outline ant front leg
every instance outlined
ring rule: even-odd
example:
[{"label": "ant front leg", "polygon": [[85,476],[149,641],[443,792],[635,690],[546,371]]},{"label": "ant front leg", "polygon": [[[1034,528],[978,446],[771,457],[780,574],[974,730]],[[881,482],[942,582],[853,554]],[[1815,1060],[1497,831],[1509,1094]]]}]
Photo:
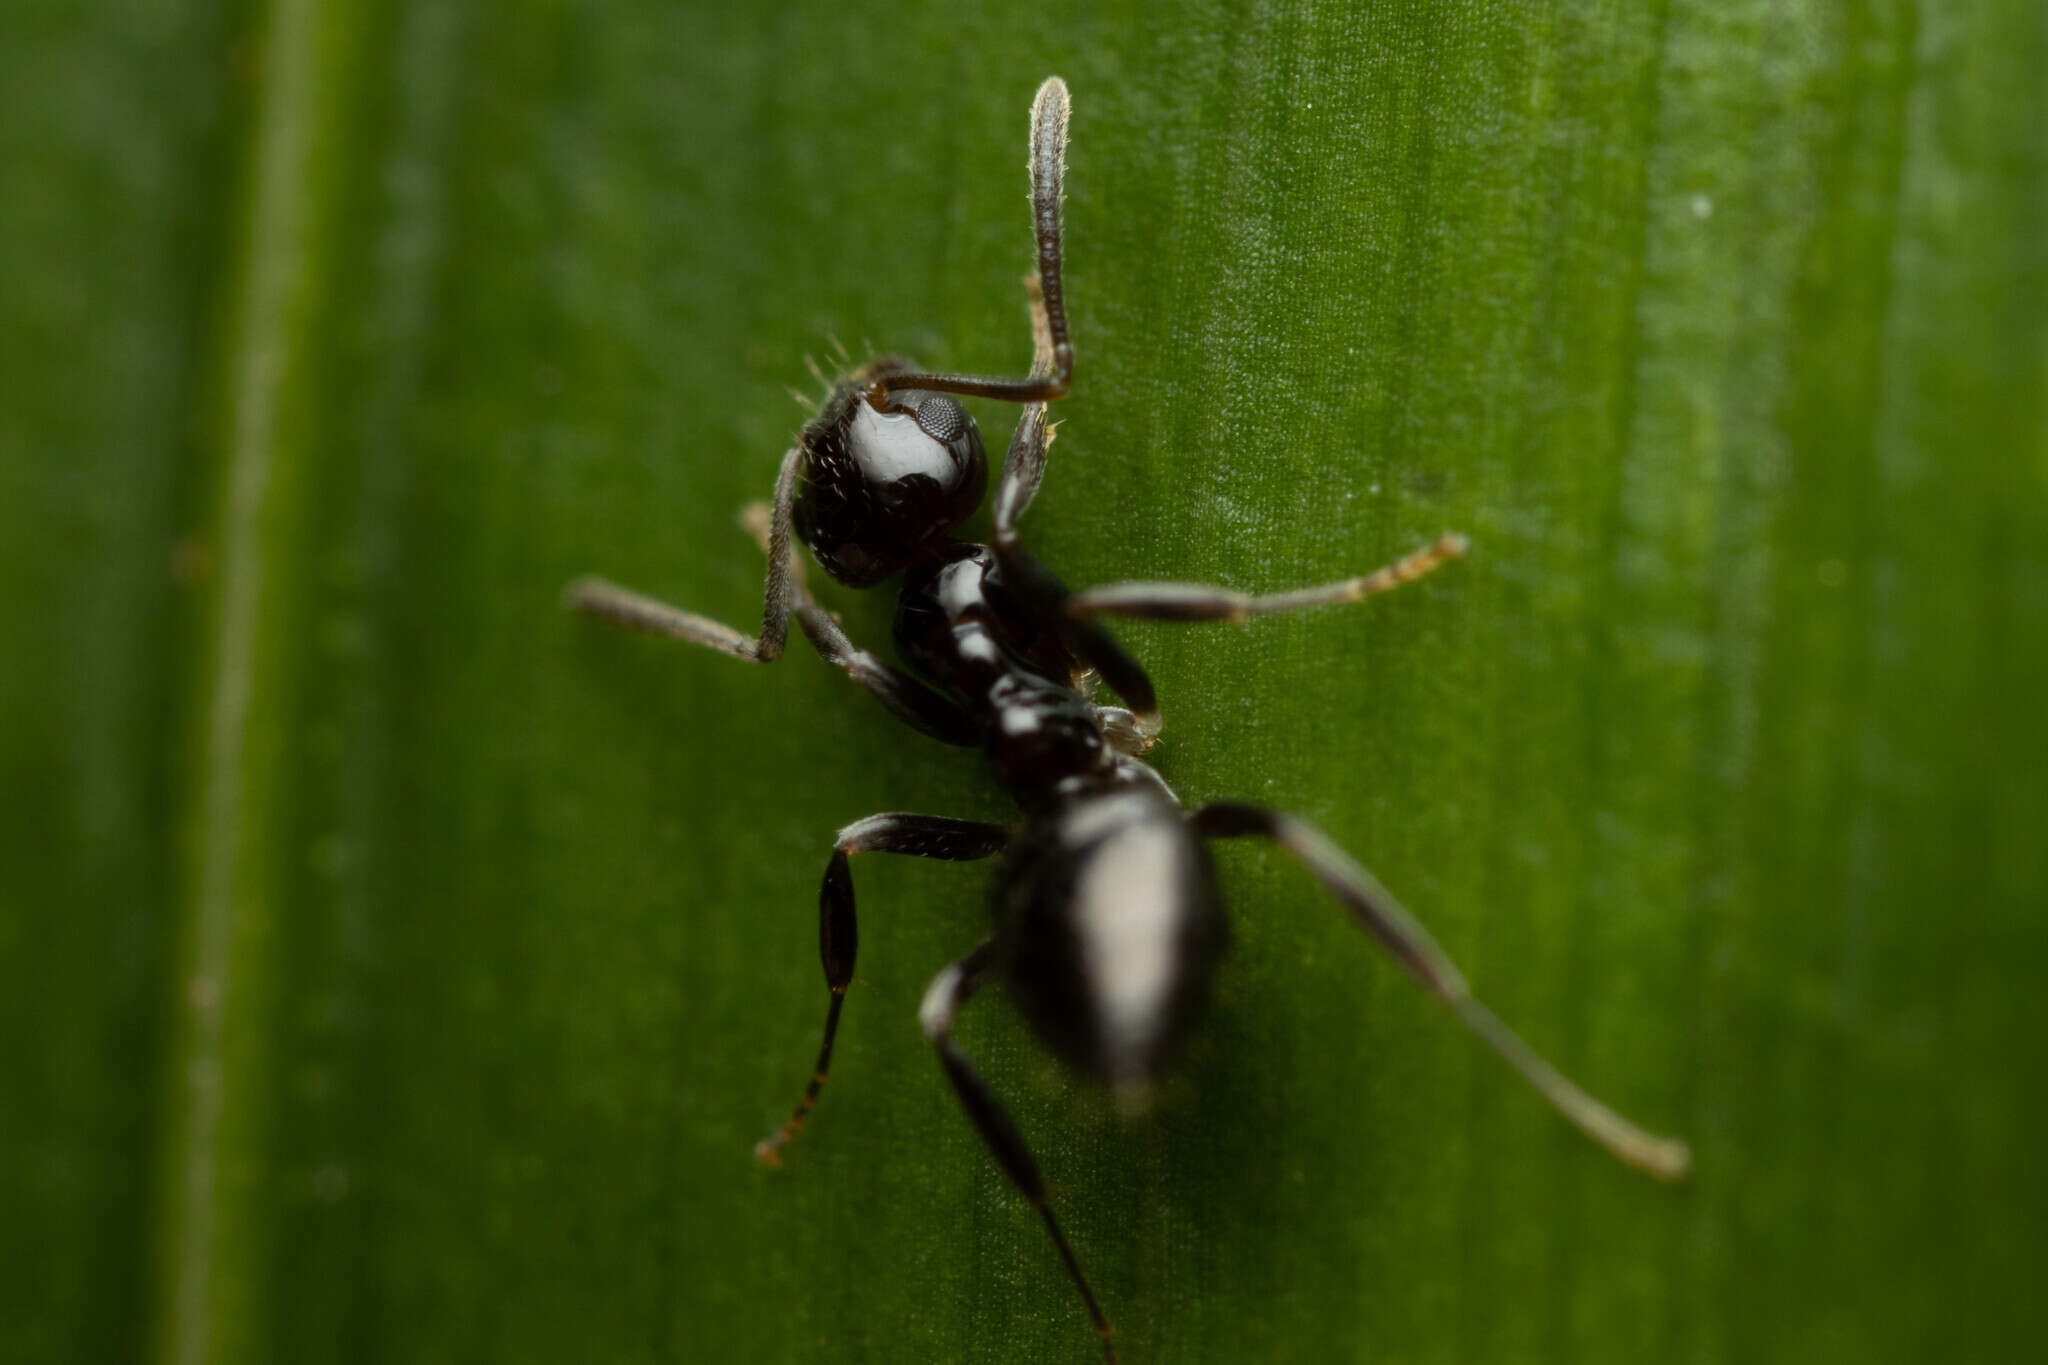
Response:
[{"label": "ant front leg", "polygon": [[794,490],[803,457],[800,447],[786,451],[778,475],[766,537],[768,561],[762,627],[758,637],[750,637],[722,623],[651,599],[595,576],[578,577],[565,588],[564,601],[568,608],[626,627],[701,644],[744,660],[767,663],[778,659],[783,652],[797,589],[789,545]]},{"label": "ant front leg", "polygon": [[1156,693],[1141,665],[1102,626],[1071,610],[1073,595],[1064,583],[1024,547],[1014,522],[1034,496],[1042,477],[1050,434],[1045,421],[1045,405],[1039,402],[1024,409],[1007,452],[994,503],[993,550],[1003,570],[1005,584],[1028,611],[1055,628],[1075,658],[1092,669],[1123,699],[1129,709],[1104,708],[1113,743],[1125,752],[1141,753],[1157,739],[1162,725]]},{"label": "ant front leg", "polygon": [[950,1030],[959,1009],[979,990],[993,956],[993,942],[985,942],[966,957],[946,967],[928,986],[920,1006],[920,1023],[962,1105],[1000,1168],[1038,1212],[1069,1276],[1081,1296],[1100,1340],[1105,1365],[1115,1365],[1117,1359],[1111,1339],[1112,1329],[1052,1209],[1049,1193],[1032,1153],[1016,1125],[991,1088],[950,1039]]},{"label": "ant front leg", "polygon": [[830,997],[820,1050],[802,1097],[781,1129],[755,1146],[756,1157],[765,1165],[779,1166],[781,1149],[799,1133],[826,1081],[846,991],[852,980],[857,950],[857,921],[849,858],[860,852],[886,852],[953,861],[978,860],[1001,850],[1010,835],[1004,826],[935,816],[889,813],[865,817],[842,829],[836,837],[834,852],[824,875],[820,896],[820,955]]},{"label": "ant front leg", "polygon": [[1071,595],[1066,604],[1069,614],[1082,619],[1098,615],[1114,615],[1147,620],[1192,623],[1223,621],[1239,625],[1253,616],[1356,601],[1414,581],[1469,550],[1469,539],[1454,532],[1371,573],[1322,585],[1255,596],[1208,584],[1175,582],[1133,581],[1102,585]]},{"label": "ant front leg", "polygon": [[753,639],[720,622],[671,606],[592,575],[574,580],[564,592],[568,608],[622,626],[708,646],[743,660],[768,663],[782,656],[792,615],[819,654],[875,696],[893,715],[926,736],[967,748],[979,743],[979,732],[971,717],[946,698],[853,644],[836,619],[810,598],[790,543],[791,507],[803,453],[795,447],[785,455],[772,504],[756,504],[748,509],[748,523],[768,557],[763,626],[759,637]]},{"label": "ant front leg", "polygon": [[1679,1180],[1690,1166],[1690,1150],[1684,1142],[1647,1133],[1583,1091],[1536,1052],[1470,993],[1466,980],[1423,926],[1364,868],[1307,821],[1287,813],[1245,804],[1223,803],[1206,806],[1188,818],[1196,834],[1208,839],[1255,836],[1269,839],[1292,853],[1417,982],[1450,1007],[1463,1023],[1501,1057],[1569,1121],[1623,1162],[1663,1180]]},{"label": "ant front leg", "polygon": [[[1043,477],[1047,450],[1055,434],[1046,424],[1047,403],[1040,401],[1026,405],[1009,446],[991,506],[996,540],[1016,542],[1015,523],[1032,501]],[[1025,277],[1034,341],[1033,378],[1051,374],[1054,362],[1051,326],[1040,279],[1036,274]]]}]

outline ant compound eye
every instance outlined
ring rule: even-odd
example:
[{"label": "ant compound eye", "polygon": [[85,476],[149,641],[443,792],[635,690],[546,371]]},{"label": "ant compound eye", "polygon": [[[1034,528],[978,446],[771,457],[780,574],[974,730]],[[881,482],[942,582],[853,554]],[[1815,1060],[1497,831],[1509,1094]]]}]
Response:
[{"label": "ant compound eye", "polygon": [[[971,424],[971,420],[957,401],[945,394],[912,391],[898,397],[899,404],[911,412],[920,430],[935,441],[951,445]],[[901,401],[905,398],[916,399],[915,406]]]},{"label": "ant compound eye", "polygon": [[823,567],[838,581],[858,588],[871,585],[909,565],[979,506],[986,484],[986,458],[975,423],[957,401],[944,394],[915,390],[890,394],[880,410],[870,403],[862,389],[848,384],[803,433],[804,468],[793,511],[795,529]]}]

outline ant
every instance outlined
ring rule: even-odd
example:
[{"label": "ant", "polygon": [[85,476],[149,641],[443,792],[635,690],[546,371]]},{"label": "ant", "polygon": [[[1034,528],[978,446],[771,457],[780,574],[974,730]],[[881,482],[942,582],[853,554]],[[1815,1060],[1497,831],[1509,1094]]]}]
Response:
[{"label": "ant", "polygon": [[[874,358],[837,386],[783,457],[772,503],[749,514],[768,557],[763,624],[757,637],[590,577],[566,591],[570,608],[625,626],[682,639],[762,664],[782,655],[791,617],[816,648],[915,730],[952,745],[979,747],[1024,816],[1016,827],[905,812],[870,815],[838,831],[819,897],[821,958],[830,1000],[813,1073],[788,1120],[755,1151],[771,1167],[802,1127],[824,1085],[857,951],[851,856],[875,851],[962,862],[1000,855],[990,936],[932,980],[918,1009],[922,1030],[991,1156],[1038,1213],[1113,1365],[1111,1326],[1059,1223],[1033,1154],[1000,1099],[950,1037],[957,1011],[990,979],[999,979],[1050,1050],[1128,1099],[1141,1099],[1189,1035],[1226,937],[1207,841],[1258,836],[1289,850],[1395,959],[1571,1122],[1622,1161],[1661,1179],[1678,1179],[1690,1163],[1685,1143],[1647,1134],[1576,1087],[1481,1004],[1432,937],[1369,872],[1302,818],[1251,804],[1219,802],[1189,813],[1141,756],[1160,735],[1161,718],[1150,679],[1099,623],[1100,616],[1205,623],[1358,600],[1420,578],[1468,549],[1454,533],[1360,578],[1256,597],[1195,583],[1124,582],[1073,593],[1024,548],[1015,525],[1041,483],[1049,439],[1045,406],[1068,392],[1074,364],[1062,291],[1061,205],[1069,95],[1058,76],[1039,88],[1030,113],[1029,170],[1037,271],[1027,281],[1034,336],[1034,363],[1024,379],[926,372],[898,356]],[[929,685],[854,646],[834,616],[811,599],[790,543],[792,527],[831,578],[857,589],[903,574],[893,633],[901,653]],[[979,429],[952,394],[1023,404],[994,496],[992,544],[962,542],[950,533],[980,507],[988,476]],[[1097,705],[1097,680],[1115,690],[1124,707]]]}]

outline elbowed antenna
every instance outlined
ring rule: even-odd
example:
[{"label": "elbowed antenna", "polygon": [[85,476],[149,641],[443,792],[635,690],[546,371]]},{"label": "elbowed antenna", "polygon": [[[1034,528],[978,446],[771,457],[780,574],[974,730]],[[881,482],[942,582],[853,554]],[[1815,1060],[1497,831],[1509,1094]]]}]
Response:
[{"label": "elbowed antenna", "polygon": [[1050,374],[1035,363],[1029,376],[1020,380],[952,373],[904,373],[880,377],[870,388],[869,399],[879,407],[888,393],[906,390],[934,391],[1023,403],[1045,402],[1065,395],[1071,382],[1073,360],[1064,305],[1061,207],[1070,101],[1064,80],[1052,75],[1041,85],[1033,102],[1028,165],[1037,263],[1035,313],[1040,299],[1051,350]]}]

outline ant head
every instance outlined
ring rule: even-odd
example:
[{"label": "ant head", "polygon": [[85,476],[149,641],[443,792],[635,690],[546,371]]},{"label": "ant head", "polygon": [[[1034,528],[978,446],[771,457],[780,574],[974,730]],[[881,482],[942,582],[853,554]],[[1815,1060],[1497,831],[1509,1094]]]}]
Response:
[{"label": "ant head", "polygon": [[986,487],[986,458],[976,424],[956,399],[945,394],[921,390],[884,391],[880,377],[907,369],[905,362],[888,358],[871,364],[839,387],[801,437],[803,463],[793,508],[794,528],[820,564],[837,581],[856,588],[874,585],[917,560],[978,508]]}]

